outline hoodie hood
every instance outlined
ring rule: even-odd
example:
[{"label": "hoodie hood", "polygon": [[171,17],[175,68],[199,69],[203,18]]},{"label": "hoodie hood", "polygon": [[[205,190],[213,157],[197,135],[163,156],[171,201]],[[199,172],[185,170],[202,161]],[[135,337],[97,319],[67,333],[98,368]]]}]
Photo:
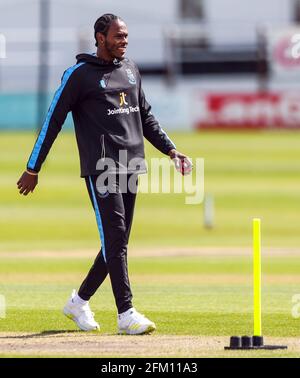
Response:
[{"label": "hoodie hood", "polygon": [[77,61],[77,65],[79,63],[89,63],[101,66],[104,68],[113,67],[118,67],[122,66],[122,61],[116,59],[115,58],[113,62],[108,62],[104,60],[97,57],[96,54],[80,53],[82,54],[80,54],[76,56]]}]

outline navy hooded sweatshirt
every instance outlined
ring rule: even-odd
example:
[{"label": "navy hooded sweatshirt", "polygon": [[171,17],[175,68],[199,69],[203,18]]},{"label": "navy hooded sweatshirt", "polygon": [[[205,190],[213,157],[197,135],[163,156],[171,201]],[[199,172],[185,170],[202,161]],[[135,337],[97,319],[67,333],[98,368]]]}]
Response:
[{"label": "navy hooded sweatshirt", "polygon": [[160,151],[165,154],[175,147],[151,112],[151,107],[146,100],[141,85],[141,78],[136,63],[126,58],[121,61],[116,60],[110,63],[104,61],[93,55],[80,53],[77,57],[77,64],[71,67],[64,72],[60,86],[56,92],[26,167],[39,173],[43,163],[67,116],[68,112],[72,112],[80,158],[81,177],[98,174],[102,166],[99,162],[109,159],[114,162],[117,172],[134,173],[146,173],[143,136],[155,147]]}]

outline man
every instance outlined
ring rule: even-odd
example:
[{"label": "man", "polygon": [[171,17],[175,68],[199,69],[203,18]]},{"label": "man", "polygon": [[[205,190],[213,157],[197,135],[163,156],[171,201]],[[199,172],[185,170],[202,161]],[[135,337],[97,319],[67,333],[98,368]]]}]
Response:
[{"label": "man", "polygon": [[[118,312],[117,321],[119,334],[145,334],[155,330],[155,324],[144,316],[136,311],[132,304],[132,295],[128,277],[127,258],[127,248],[133,215],[136,195],[137,175],[145,172],[143,136],[159,150],[174,160],[176,168],[183,174],[189,173],[192,168],[191,163],[187,157],[176,150],[175,146],[163,131],[151,112],[151,108],[145,98],[138,69],[134,62],[124,57],[127,45],[128,33],[126,25],[122,19],[112,14],[105,14],[96,21],[94,27],[97,50],[96,54],[81,54],[77,56],[77,64],[65,71],[60,86],[55,95],[28,162],[26,170],[17,183],[20,193],[26,195],[34,190],[38,182],[38,174],[45,159],[66,118],[68,111],[72,112],[80,157],[81,177],[85,178],[88,191],[95,213],[101,241],[101,248],[87,276],[80,287],[78,293],[74,291],[63,309],[64,314],[75,322],[80,329],[86,331],[100,329],[89,306],[89,301],[109,273]],[[109,173],[104,182],[98,183],[100,176],[105,172],[103,163],[109,160],[113,162],[115,166]],[[125,179],[127,185],[131,181],[131,191],[124,190],[120,183]],[[126,163],[119,157],[122,151],[126,153]]]}]

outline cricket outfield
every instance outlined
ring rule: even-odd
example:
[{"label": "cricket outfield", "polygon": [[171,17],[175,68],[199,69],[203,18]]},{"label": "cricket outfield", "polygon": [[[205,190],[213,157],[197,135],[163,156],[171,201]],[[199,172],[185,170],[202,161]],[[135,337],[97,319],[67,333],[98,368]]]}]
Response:
[{"label": "cricket outfield", "polygon": [[[139,194],[129,250],[129,267],[134,296],[134,305],[157,324],[157,331],[153,335],[137,337],[116,336],[116,310],[108,280],[91,301],[91,305],[101,326],[100,334],[79,332],[71,321],[63,317],[61,310],[72,289],[78,287],[92,262],[99,245],[96,223],[83,181],[79,177],[79,165],[74,136],[66,133],[59,136],[40,175],[36,192],[26,198],[19,195],[15,183],[21,173],[34,141],[34,135],[29,133],[2,133],[0,138],[1,190],[0,293],[6,301],[6,317],[0,320],[1,356],[90,356],[94,357],[153,356],[213,357],[218,356],[277,356],[300,357],[300,318],[296,318],[298,306],[295,295],[300,294],[300,214],[300,152],[299,145],[300,133],[292,132],[249,133],[172,133],[178,149],[192,156],[205,158],[205,192],[213,195],[215,200],[215,228],[208,230],[203,227],[202,205],[185,205],[184,194]],[[223,351],[231,335],[253,335],[252,271],[251,245],[252,241],[251,219],[255,217],[262,218],[262,331],[267,343],[286,344],[290,348],[285,351]],[[147,157],[162,155],[147,144]]]}]

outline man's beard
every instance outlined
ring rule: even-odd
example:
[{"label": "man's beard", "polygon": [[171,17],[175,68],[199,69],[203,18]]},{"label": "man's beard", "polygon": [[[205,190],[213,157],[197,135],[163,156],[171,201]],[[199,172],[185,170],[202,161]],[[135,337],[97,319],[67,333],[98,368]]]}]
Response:
[{"label": "man's beard", "polygon": [[111,56],[112,60],[116,59],[120,61],[122,61],[124,58],[125,53],[124,55],[120,57],[121,56],[116,56],[113,51],[113,50],[107,42],[106,40],[105,43],[105,47],[110,56]]}]

